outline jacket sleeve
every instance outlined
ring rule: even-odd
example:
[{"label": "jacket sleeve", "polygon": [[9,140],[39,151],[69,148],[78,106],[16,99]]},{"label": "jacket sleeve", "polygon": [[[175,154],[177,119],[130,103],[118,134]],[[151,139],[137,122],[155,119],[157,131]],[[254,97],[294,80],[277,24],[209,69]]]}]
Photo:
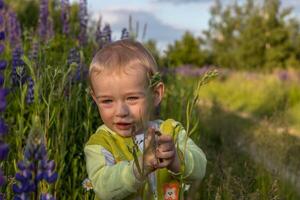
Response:
[{"label": "jacket sleeve", "polygon": [[112,165],[107,165],[106,163],[105,156],[100,149],[104,148],[100,145],[86,145],[84,149],[86,160],[86,164],[88,176],[92,183],[94,192],[98,198],[107,200],[114,199],[123,199],[128,196],[136,192],[137,192],[138,187],[141,183],[135,176],[133,173],[133,161],[122,161]]},{"label": "jacket sleeve", "polygon": [[180,152],[182,152],[184,159],[184,163],[183,179],[187,181],[201,180],[204,176],[206,171],[206,166],[207,162],[206,157],[202,150],[194,143],[192,139],[188,137],[186,132],[184,128],[182,126],[178,135],[178,145]]}]

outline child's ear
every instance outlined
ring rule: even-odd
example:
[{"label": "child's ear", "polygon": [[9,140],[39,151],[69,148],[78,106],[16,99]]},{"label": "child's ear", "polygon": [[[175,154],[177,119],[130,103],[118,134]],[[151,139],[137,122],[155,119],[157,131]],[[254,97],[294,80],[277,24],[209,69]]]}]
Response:
[{"label": "child's ear", "polygon": [[154,88],[153,90],[154,98],[154,106],[158,106],[160,103],[163,97],[164,93],[164,86],[163,82],[159,82]]}]

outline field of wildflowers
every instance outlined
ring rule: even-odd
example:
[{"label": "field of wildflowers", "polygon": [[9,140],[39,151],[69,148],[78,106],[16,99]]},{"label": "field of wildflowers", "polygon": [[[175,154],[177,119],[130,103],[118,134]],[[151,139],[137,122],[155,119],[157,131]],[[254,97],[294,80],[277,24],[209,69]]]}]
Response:
[{"label": "field of wildflowers", "polygon": [[[92,39],[87,33],[87,11],[86,0],[80,0],[77,25],[79,30],[77,35],[70,31],[69,0],[61,0],[61,33],[55,33],[52,19],[49,16],[48,0],[40,0],[38,30],[21,30],[21,26],[13,9],[2,0],[0,0],[0,154],[0,199],[40,199],[44,200],[61,199],[94,199],[85,169],[83,150],[85,142],[101,123],[94,103],[90,97],[86,77],[90,60],[95,51],[111,41],[111,30],[108,24],[102,27],[99,22]],[[184,66],[175,70],[161,70],[165,73],[163,78],[167,86],[166,95],[160,110],[162,118],[173,118],[182,122],[195,141],[202,147],[208,157],[207,175],[201,183],[194,183],[185,195],[186,199],[299,199],[299,189],[299,160],[294,158],[299,154],[299,142],[286,133],[274,134],[274,130],[284,127],[290,127],[294,130],[299,130],[300,119],[299,104],[300,96],[299,79],[291,77],[290,72],[275,72],[271,75],[251,74],[242,74],[219,70],[218,78],[208,83],[209,78],[215,75],[210,66],[193,70],[189,67]],[[124,28],[120,39],[132,37],[131,33]],[[199,77],[209,70],[211,74],[202,76],[202,82],[198,83]],[[276,168],[269,167],[270,162],[280,166]],[[265,155],[272,154],[269,161]],[[247,113],[247,118],[240,114]],[[283,171],[286,166],[290,171]],[[287,132],[292,130],[282,129]]]}]

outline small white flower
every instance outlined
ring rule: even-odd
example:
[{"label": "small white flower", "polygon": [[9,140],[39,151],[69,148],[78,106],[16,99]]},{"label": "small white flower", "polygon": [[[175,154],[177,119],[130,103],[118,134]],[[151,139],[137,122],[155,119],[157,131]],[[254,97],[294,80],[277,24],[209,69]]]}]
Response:
[{"label": "small white flower", "polygon": [[90,179],[87,178],[86,177],[82,183],[82,186],[88,191],[92,189],[93,189],[92,183]]}]

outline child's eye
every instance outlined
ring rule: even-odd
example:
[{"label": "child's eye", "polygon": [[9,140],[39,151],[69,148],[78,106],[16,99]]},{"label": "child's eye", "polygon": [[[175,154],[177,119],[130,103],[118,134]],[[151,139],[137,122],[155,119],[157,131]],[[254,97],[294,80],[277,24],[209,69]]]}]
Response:
[{"label": "child's eye", "polygon": [[135,101],[139,99],[139,97],[137,96],[131,96],[133,97],[128,97],[127,100],[131,101]]},{"label": "child's eye", "polygon": [[102,100],[101,103],[104,104],[108,104],[112,103],[112,100],[106,99],[108,100]]}]

